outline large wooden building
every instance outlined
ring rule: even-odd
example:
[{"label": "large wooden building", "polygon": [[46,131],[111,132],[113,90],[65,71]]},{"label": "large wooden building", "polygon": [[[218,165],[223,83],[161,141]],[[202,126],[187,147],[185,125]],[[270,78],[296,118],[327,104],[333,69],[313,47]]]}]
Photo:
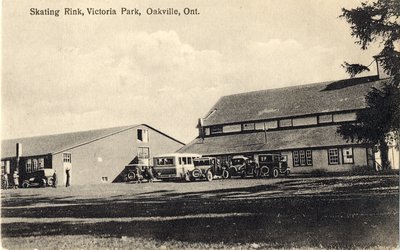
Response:
[{"label": "large wooden building", "polygon": [[174,152],[183,146],[183,143],[145,124],[137,125],[61,134],[14,139],[6,140],[2,141],[1,152],[2,173],[6,172],[11,176],[17,167],[17,143],[19,146],[20,154],[18,158],[20,176],[42,169],[49,169],[56,170],[59,182],[59,184],[65,184],[66,180],[66,170],[69,169],[71,185],[101,183],[113,182],[119,179],[119,175],[128,164],[151,164],[150,159],[155,155]]},{"label": "large wooden building", "polygon": [[[367,77],[320,83],[230,95],[222,97],[211,109],[207,115],[199,120],[199,136],[178,151],[219,157],[222,161],[229,160],[232,156],[243,155],[252,158],[257,161],[258,155],[264,153],[279,153],[287,156],[289,166],[294,173],[318,171],[344,171],[362,167],[375,167],[376,159],[376,153],[374,145],[362,144],[345,140],[337,133],[337,129],[340,124],[352,122],[356,119],[356,111],[366,107],[365,96],[372,87],[379,87],[383,81],[377,76]],[[396,151],[392,160],[393,165],[398,169],[398,151]]]}]

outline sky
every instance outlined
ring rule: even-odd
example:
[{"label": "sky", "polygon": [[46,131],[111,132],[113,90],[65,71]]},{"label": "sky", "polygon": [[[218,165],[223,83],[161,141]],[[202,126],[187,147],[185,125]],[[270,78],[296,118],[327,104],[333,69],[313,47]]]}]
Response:
[{"label": "sky", "polygon": [[[199,117],[204,117],[221,96],[245,92],[349,78],[340,65],[344,62],[369,64],[380,49],[378,44],[365,51],[361,50],[350,33],[350,25],[338,17],[343,7],[348,8],[359,6],[361,1],[337,0],[307,0],[204,1],[167,1],[163,0],[155,1],[49,1],[39,0],[19,1],[3,0],[2,17],[1,135],[3,139],[70,132],[145,123],[160,130],[177,139],[187,143],[197,136],[196,126]],[[68,16],[30,15],[30,8],[47,9],[81,8],[115,9],[118,13],[123,6],[129,9],[138,8],[142,16],[96,16],[88,15]],[[174,8],[181,12],[181,16],[146,15],[147,8]],[[184,7],[198,10],[198,15],[183,15]],[[373,66],[369,74],[376,74]]]}]

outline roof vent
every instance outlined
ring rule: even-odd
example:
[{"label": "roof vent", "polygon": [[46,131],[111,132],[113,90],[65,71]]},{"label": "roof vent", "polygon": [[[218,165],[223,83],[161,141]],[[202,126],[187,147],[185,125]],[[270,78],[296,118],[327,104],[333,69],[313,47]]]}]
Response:
[{"label": "roof vent", "polygon": [[379,79],[384,79],[390,77],[387,73],[386,74],[382,65],[382,62],[385,56],[381,55],[376,55],[378,56],[374,56],[375,62],[376,60],[377,74]]}]

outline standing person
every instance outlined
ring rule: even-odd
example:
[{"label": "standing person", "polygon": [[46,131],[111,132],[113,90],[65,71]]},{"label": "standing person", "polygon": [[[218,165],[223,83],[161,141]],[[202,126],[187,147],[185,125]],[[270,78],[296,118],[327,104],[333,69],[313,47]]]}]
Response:
[{"label": "standing person", "polygon": [[52,187],[55,188],[56,188],[57,184],[57,178],[56,171],[54,171],[52,178],[53,176],[53,182]]},{"label": "standing person", "polygon": [[8,177],[7,173],[5,173],[1,176],[2,178],[2,188],[4,189],[8,189]]},{"label": "standing person", "polygon": [[70,169],[66,169],[66,187],[69,187],[70,185]]},{"label": "standing person", "polygon": [[13,174],[14,188],[15,189],[17,189],[19,186],[19,177],[18,170],[15,170]]}]

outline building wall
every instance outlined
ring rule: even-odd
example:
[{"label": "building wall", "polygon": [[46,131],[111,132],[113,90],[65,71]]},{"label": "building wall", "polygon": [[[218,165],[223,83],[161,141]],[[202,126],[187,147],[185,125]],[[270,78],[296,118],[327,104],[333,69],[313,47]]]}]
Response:
[{"label": "building wall", "polygon": [[[146,126],[139,126],[88,144],[53,155],[53,166],[57,173],[59,181],[59,185],[65,185],[66,178],[63,160],[63,152],[71,153],[71,161],[72,165],[70,173],[71,178],[70,181],[71,185],[88,184],[110,182],[114,181],[123,170],[125,166],[132,162],[138,154],[138,147],[149,147],[150,151],[150,158],[158,154],[175,152],[183,145]],[[149,138],[148,142],[139,142],[137,138],[137,129],[147,129],[149,132]]]},{"label": "building wall", "polygon": [[353,151],[354,163],[343,163],[343,157],[341,148],[339,148],[339,164],[333,165],[328,164],[328,149],[313,149],[312,154],[313,166],[301,166],[293,167],[293,156],[292,152],[286,152],[281,154],[286,154],[290,155],[288,162],[292,173],[309,173],[318,170],[318,171],[337,172],[348,171],[353,169],[357,167],[362,167],[364,166],[369,167],[373,166],[368,166],[367,159],[367,151],[365,147],[353,147]]}]

